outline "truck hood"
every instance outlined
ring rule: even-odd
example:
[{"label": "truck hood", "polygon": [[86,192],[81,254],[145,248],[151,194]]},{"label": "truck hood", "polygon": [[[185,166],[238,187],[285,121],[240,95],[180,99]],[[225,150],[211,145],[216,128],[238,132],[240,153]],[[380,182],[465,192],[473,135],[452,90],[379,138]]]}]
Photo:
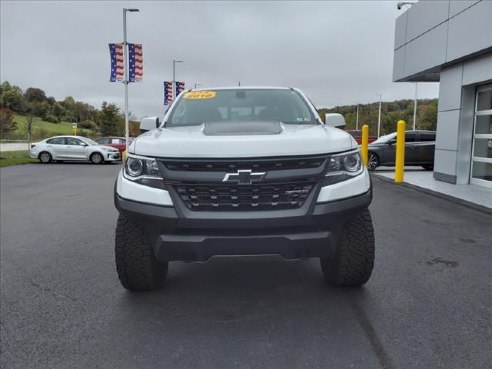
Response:
[{"label": "truck hood", "polygon": [[[270,125],[266,125],[264,131],[258,131],[258,125],[252,131],[244,130],[239,134],[230,130],[220,129],[215,122],[209,126],[205,124],[195,126],[160,128],[149,131],[136,138],[130,147],[129,152],[134,154],[155,157],[182,158],[228,158],[290,156],[307,155],[341,152],[359,147],[356,142],[348,133],[339,129],[324,125],[298,124],[278,124],[278,129]],[[243,125],[249,124],[244,121]]]}]

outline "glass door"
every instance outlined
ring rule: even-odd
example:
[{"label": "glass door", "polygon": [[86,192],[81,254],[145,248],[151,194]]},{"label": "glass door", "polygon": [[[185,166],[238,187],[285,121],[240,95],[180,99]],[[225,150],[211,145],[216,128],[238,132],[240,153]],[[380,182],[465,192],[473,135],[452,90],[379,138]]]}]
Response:
[{"label": "glass door", "polygon": [[472,154],[470,179],[470,183],[492,188],[492,85],[481,86],[477,89],[476,104],[474,123]]}]

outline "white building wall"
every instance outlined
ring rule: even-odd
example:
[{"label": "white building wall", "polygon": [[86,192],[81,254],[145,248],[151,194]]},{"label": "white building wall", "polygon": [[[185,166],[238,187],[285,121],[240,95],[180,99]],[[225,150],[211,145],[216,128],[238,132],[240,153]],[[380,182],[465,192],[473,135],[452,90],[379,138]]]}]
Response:
[{"label": "white building wall", "polygon": [[434,176],[437,179],[453,183],[469,183],[476,87],[492,82],[492,0],[421,0],[405,12],[397,19],[395,29],[395,47],[393,77],[394,81],[440,81]]},{"label": "white building wall", "polygon": [[448,65],[459,62],[464,58],[468,58],[478,54],[484,54],[492,51],[492,0],[421,0],[397,18],[395,28],[395,55],[393,73],[393,81],[439,81],[439,72]]}]

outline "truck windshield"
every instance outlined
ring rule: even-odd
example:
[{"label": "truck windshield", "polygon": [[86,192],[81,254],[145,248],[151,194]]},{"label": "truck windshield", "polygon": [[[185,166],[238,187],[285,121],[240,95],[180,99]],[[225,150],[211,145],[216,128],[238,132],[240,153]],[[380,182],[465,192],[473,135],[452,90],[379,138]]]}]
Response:
[{"label": "truck windshield", "polygon": [[201,90],[187,92],[180,98],[167,120],[166,127],[197,125],[209,122],[268,122],[277,121],[288,124],[316,124],[316,120],[306,102],[299,93],[290,89],[233,89],[219,90]]}]

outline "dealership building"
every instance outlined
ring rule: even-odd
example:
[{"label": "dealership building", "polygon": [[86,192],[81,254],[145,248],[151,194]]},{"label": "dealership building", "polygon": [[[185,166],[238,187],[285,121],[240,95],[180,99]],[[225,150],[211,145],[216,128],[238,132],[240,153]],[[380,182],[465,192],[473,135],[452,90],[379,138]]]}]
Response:
[{"label": "dealership building", "polygon": [[393,81],[398,82],[440,82],[434,172],[434,179],[456,184],[473,184],[492,188],[492,0],[436,0],[421,0],[404,11],[396,20],[395,35]]}]

